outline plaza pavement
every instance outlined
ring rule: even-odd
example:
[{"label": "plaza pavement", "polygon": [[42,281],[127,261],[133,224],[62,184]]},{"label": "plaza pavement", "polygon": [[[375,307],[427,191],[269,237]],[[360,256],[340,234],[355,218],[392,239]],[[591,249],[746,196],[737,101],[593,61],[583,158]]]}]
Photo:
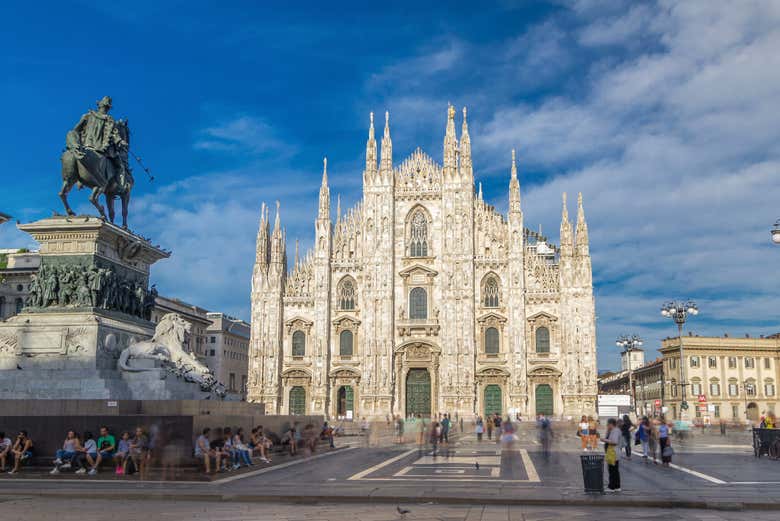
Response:
[{"label": "plaza pavement", "polygon": [[675,442],[675,468],[666,468],[637,458],[621,461],[623,493],[599,496],[583,493],[579,443],[569,425],[556,425],[556,439],[549,459],[541,453],[533,425],[523,424],[519,431],[521,442],[514,447],[502,447],[490,441],[477,442],[471,433],[458,437],[434,459],[428,448],[420,450],[412,444],[401,446],[363,447],[361,440],[337,451],[322,453],[308,459],[300,458],[278,462],[273,466],[247,472],[226,474],[211,482],[138,482],[108,479],[27,479],[23,476],[0,479],[0,498],[11,496],[58,498],[78,497],[93,499],[147,499],[210,502],[271,502],[363,504],[367,501],[389,505],[433,502],[449,505],[534,506],[684,508],[725,510],[754,509],[771,510],[780,509],[780,462],[752,456],[749,433],[743,431],[731,432],[725,437],[710,433],[698,434],[684,442]]}]

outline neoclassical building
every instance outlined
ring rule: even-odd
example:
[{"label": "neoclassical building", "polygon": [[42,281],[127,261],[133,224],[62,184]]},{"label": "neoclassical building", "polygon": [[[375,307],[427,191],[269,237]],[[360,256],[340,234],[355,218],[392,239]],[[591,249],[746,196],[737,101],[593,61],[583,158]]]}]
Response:
[{"label": "neoclassical building", "polygon": [[512,156],[508,214],[502,215],[476,192],[465,108],[460,139],[456,137],[454,108],[448,107],[442,166],[418,149],[400,163],[394,161],[387,113],[379,158],[372,117],[367,140],[362,201],[343,215],[339,207],[333,222],[326,162],[320,189],[313,250],[295,262],[288,273],[286,241],[278,209],[272,229],[267,208],[263,204],[253,273],[249,400],[264,402],[269,413],[312,414],[349,418],[444,413],[467,417],[494,412],[563,416],[594,412],[596,399],[595,313],[587,226],[579,197],[575,232],[569,219],[564,195],[559,247],[525,227],[514,150]]}]

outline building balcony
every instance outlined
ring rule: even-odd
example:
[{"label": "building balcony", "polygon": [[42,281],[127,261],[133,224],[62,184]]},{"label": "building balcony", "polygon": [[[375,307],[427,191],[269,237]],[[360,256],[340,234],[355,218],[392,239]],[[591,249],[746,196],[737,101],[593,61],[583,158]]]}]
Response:
[{"label": "building balcony", "polygon": [[434,336],[438,335],[440,328],[440,324],[438,318],[429,318],[422,319],[403,319],[396,322],[398,333],[400,337],[417,335]]}]

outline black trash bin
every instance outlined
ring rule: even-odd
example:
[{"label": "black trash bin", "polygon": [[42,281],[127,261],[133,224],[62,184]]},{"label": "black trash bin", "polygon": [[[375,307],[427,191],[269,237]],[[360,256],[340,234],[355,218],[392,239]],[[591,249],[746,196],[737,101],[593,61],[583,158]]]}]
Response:
[{"label": "black trash bin", "polygon": [[585,492],[588,493],[604,493],[604,454],[581,454],[581,460]]}]

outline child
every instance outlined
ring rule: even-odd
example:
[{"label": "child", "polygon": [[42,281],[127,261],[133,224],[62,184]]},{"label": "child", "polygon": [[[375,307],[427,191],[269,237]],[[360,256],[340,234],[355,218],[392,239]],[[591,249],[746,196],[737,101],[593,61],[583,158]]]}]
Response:
[{"label": "child", "polygon": [[87,464],[90,468],[93,467],[97,458],[97,443],[92,433],[88,431],[84,433],[84,446],[79,450],[79,454],[76,459],[76,463],[79,468],[74,472],[77,474],[87,474]]},{"label": "child", "polygon": [[126,472],[127,461],[129,456],[130,446],[129,448],[130,438],[130,433],[127,431],[123,431],[121,435],[118,444],[117,451],[114,457],[114,461],[116,465],[116,469],[115,471],[116,475],[124,475]]}]

